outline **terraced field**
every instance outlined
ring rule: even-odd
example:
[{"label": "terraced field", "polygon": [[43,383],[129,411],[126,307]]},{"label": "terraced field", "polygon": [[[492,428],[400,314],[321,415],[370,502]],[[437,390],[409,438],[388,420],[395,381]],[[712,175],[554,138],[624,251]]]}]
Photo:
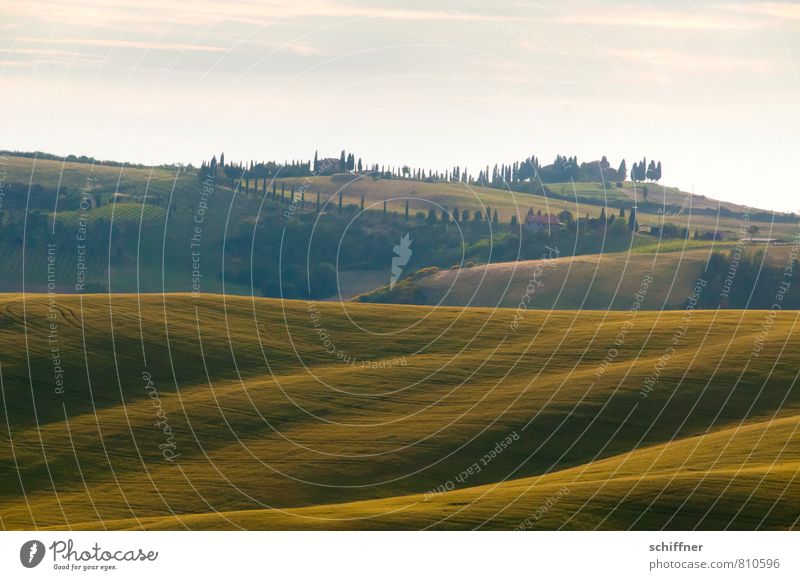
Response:
[{"label": "terraced field", "polygon": [[797,376],[800,360],[796,312],[722,311],[670,312],[530,312],[512,329],[513,310],[437,308],[155,294],[74,296],[7,295],[0,299],[0,521],[4,528],[301,529],[317,528],[648,529],[796,529],[799,457]]}]

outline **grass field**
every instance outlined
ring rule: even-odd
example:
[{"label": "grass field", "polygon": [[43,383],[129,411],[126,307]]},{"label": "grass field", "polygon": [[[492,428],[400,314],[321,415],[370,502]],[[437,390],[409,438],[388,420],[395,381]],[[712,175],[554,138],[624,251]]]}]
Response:
[{"label": "grass field", "polygon": [[[0,298],[0,371],[3,412],[0,417],[0,522],[5,529],[49,528],[130,529],[438,528],[775,529],[797,528],[800,512],[797,372],[800,354],[795,311],[774,316],[761,353],[753,355],[754,341],[762,335],[767,314],[762,311],[698,311],[687,321],[683,312],[528,312],[515,330],[510,329],[513,310],[429,308],[153,294],[76,296],[7,295]],[[669,347],[674,349],[654,382],[648,380]],[[62,373],[64,392],[55,381]]]},{"label": "grass field", "polygon": [[[699,278],[707,278],[704,271],[712,252],[727,252],[733,247],[732,243],[691,240],[668,240],[661,242],[649,236],[637,236],[629,252],[567,256],[550,259],[495,263],[467,268],[440,271],[413,282],[414,287],[423,291],[413,303],[448,306],[471,306],[516,308],[525,300],[523,309],[562,309],[625,310],[630,309],[646,275],[652,273],[653,280],[648,285],[646,295],[638,307],[648,310],[682,309]],[[790,246],[745,246],[746,253],[766,249],[766,263],[773,265],[785,264]]]},{"label": "grass field", "polygon": [[124,203],[118,202],[114,204],[110,204],[96,208],[86,212],[74,211],[58,212],[57,219],[67,222],[74,222],[84,216],[89,222],[102,219],[119,223],[133,222],[137,223],[160,223],[164,221],[167,212],[163,208],[151,206],[128,202]]}]

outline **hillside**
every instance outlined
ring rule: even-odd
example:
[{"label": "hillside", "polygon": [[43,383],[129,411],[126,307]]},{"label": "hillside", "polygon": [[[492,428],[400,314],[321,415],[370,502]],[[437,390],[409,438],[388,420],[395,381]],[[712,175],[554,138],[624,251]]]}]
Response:
[{"label": "hillside", "polygon": [[[449,306],[472,306],[532,309],[561,309],[626,310],[631,308],[646,276],[652,274],[639,308],[650,310],[682,309],[698,281],[708,281],[711,277],[707,267],[713,252],[729,252],[735,249],[730,243],[716,243],[675,240],[676,244],[644,246],[625,252],[558,257],[512,262],[505,262],[439,271],[398,286],[390,293],[387,288],[358,297],[362,301],[392,302]],[[745,254],[755,257],[757,252],[765,252],[764,265],[781,268],[787,263],[791,246],[750,245],[745,247]],[[742,295],[753,292],[753,281],[743,271],[733,280]],[[765,296],[772,297],[778,286],[764,282]],[[705,299],[712,293],[719,296],[719,290],[704,286]],[[705,301],[700,306],[710,307]]]},{"label": "hillside", "polygon": [[[687,320],[683,312],[530,312],[512,329],[513,310],[407,307],[224,297],[157,295],[7,296],[0,299],[0,363],[3,406],[0,451],[0,517],[6,530],[36,527],[113,528],[423,528],[514,528],[551,506],[534,524],[541,528],[793,528],[800,514],[796,501],[798,392],[793,388],[800,362],[795,312],[779,312],[764,335],[765,311],[697,311]],[[766,348],[754,355],[754,341],[763,339]],[[614,342],[625,327],[623,344]]]},{"label": "hillside", "polygon": [[[549,184],[550,197],[454,183],[430,182],[347,174],[279,180],[265,198],[263,180],[248,192],[234,191],[229,182],[215,185],[207,193],[195,169],[171,167],[147,168],[70,162],[12,156],[4,158],[5,180],[0,216],[0,263],[5,275],[0,278],[0,292],[44,291],[54,284],[57,292],[188,292],[200,287],[203,292],[295,298],[348,299],[388,283],[394,245],[405,234],[416,240],[406,273],[430,266],[449,268],[455,264],[524,261],[540,255],[543,246],[557,244],[565,256],[647,250],[660,252],[707,247],[710,231],[725,237],[719,247],[741,237],[743,224],[758,227],[758,236],[794,238],[796,226],[783,214],[772,224],[767,214],[743,213],[745,208],[649,184],[649,202],[640,206],[637,219],[643,230],[666,222],[698,236],[683,245],[683,239],[640,236],[632,246],[624,226],[605,235],[598,226],[602,200],[608,200],[607,215],[623,225],[619,207],[639,199],[641,184],[626,183],[609,191],[594,183]],[[531,209],[548,213],[569,211],[572,216],[554,239],[551,231],[534,234],[510,223],[512,213],[521,218]],[[437,214],[430,223],[430,209],[484,214],[490,206],[498,221],[443,222]],[[495,305],[500,298],[487,296],[476,304]],[[658,214],[658,191],[668,215]],[[613,303],[610,295],[586,303]],[[567,309],[581,302],[567,301],[558,305]],[[316,212],[318,194],[322,211]],[[366,212],[360,213],[362,195]]]}]

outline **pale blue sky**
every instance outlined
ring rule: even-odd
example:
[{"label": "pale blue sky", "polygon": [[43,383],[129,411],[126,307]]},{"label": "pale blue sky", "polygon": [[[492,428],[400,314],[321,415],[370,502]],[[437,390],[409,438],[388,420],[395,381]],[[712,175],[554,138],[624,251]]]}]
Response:
[{"label": "pale blue sky", "polygon": [[322,155],[335,155],[344,147],[369,161],[443,169],[458,164],[471,168],[536,155],[545,163],[560,152],[587,161],[607,155],[613,164],[646,156],[664,162],[664,182],[707,195],[774,209],[800,210],[794,176],[800,129],[800,4],[785,2],[649,2],[407,1],[403,2],[327,1],[208,2],[83,0],[73,1],[0,0],[0,107],[4,119],[0,148],[83,154],[145,163],[194,162],[224,150],[228,159],[310,158],[318,147]]}]

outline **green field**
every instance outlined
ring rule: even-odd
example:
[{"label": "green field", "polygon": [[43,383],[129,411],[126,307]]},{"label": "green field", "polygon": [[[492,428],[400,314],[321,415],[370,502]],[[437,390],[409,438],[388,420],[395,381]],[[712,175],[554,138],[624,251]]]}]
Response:
[{"label": "green field", "polygon": [[[530,311],[513,331],[513,311],[269,300],[233,296],[148,295],[7,295],[0,299],[0,365],[3,412],[0,416],[0,518],[3,528],[142,529],[313,529],[419,528],[550,529],[785,529],[798,527],[800,450],[796,380],[800,354],[795,312],[778,313],[764,338],[765,348],[756,356],[752,351],[768,314],[762,311],[697,311],[686,321],[683,312]],[[53,358],[53,333],[65,384],[59,394]],[[675,349],[654,383],[648,380],[670,344]]]}]

